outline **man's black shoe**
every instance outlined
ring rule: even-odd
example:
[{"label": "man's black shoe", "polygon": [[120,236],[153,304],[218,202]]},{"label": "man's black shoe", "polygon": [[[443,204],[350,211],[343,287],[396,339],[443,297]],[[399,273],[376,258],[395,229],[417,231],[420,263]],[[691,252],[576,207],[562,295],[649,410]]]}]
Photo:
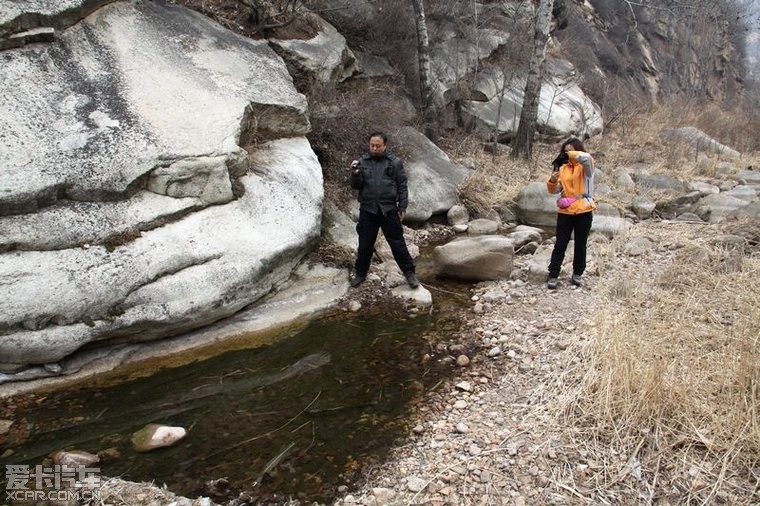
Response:
[{"label": "man's black shoe", "polygon": [[366,276],[355,276],[351,279],[350,284],[351,288],[355,288],[362,284],[366,279]]},{"label": "man's black shoe", "polygon": [[404,275],[409,286],[413,289],[414,289],[418,288],[420,284],[414,272],[408,272],[404,274]]}]

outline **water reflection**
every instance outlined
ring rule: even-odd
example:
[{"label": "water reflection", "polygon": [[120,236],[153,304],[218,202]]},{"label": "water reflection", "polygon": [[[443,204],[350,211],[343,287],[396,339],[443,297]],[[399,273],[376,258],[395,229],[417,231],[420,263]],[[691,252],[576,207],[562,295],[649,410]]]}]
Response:
[{"label": "water reflection", "polygon": [[[263,348],[233,350],[177,368],[163,369],[148,377],[100,388],[90,385],[48,395],[47,401],[17,416],[32,423],[32,435],[23,448],[18,448],[9,463],[37,464],[51,451],[64,448],[98,452],[106,449],[119,456],[101,464],[103,475],[167,484],[172,491],[185,495],[218,494],[217,499],[232,498],[242,491],[261,499],[288,496],[309,500],[329,500],[338,485],[345,483],[360,466],[380,458],[409,431],[410,411],[422,391],[438,380],[437,361],[421,359],[430,349],[426,337],[437,327],[432,316],[404,319],[380,316],[349,320],[332,319],[315,322],[305,329]],[[186,427],[189,436],[176,446],[143,454],[136,453],[130,446],[130,434],[151,422]],[[212,488],[204,482],[225,478]]]}]

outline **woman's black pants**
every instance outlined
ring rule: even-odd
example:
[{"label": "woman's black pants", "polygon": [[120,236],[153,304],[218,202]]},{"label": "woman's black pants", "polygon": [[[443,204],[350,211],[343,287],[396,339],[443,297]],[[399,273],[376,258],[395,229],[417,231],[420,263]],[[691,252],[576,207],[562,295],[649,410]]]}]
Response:
[{"label": "woman's black pants", "polygon": [[574,241],[573,274],[583,275],[586,265],[587,240],[591,229],[593,216],[593,212],[586,212],[584,213],[572,215],[568,214],[558,213],[556,231],[556,240],[548,269],[550,278],[555,278],[559,276],[564,256],[572,234],[574,233]]}]

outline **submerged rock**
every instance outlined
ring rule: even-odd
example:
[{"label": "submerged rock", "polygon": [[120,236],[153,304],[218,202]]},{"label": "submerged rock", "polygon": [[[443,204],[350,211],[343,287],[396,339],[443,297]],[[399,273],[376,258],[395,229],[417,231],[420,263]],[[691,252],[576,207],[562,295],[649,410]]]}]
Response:
[{"label": "submerged rock", "polygon": [[156,424],[149,424],[133,434],[131,440],[133,448],[139,452],[146,452],[163,447],[171,446],[186,436],[186,430],[181,427],[175,427]]}]

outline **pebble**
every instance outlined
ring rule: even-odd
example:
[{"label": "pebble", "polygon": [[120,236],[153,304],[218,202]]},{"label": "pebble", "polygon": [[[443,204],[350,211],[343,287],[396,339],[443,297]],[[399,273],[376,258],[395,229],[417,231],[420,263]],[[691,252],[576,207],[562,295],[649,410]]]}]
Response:
[{"label": "pebble", "polygon": [[465,401],[460,399],[455,402],[453,406],[456,409],[465,409],[468,405],[469,404]]},{"label": "pebble", "polygon": [[488,356],[491,357],[495,357],[499,355],[501,355],[502,351],[501,347],[497,346],[495,346],[488,351]]},{"label": "pebble", "polygon": [[459,355],[456,361],[458,366],[463,367],[467,367],[470,363],[470,358],[465,355]]},{"label": "pebble", "polygon": [[457,432],[462,434],[466,433],[470,430],[469,429],[468,425],[462,422],[458,422],[455,428]]},{"label": "pebble", "polygon": [[427,485],[427,481],[415,476],[411,476],[407,478],[407,487],[409,491],[414,492],[419,492],[423,490]]},{"label": "pebble", "polygon": [[349,303],[348,307],[349,311],[354,312],[358,312],[361,308],[362,306],[360,302],[356,300],[351,300]]},{"label": "pebble", "polygon": [[395,493],[392,489],[382,487],[372,488],[373,495],[378,506],[382,505],[387,504],[391,501]]},{"label": "pebble", "polygon": [[472,390],[472,386],[470,382],[466,381],[463,381],[456,384],[456,388],[463,391],[467,392],[471,392]]}]

